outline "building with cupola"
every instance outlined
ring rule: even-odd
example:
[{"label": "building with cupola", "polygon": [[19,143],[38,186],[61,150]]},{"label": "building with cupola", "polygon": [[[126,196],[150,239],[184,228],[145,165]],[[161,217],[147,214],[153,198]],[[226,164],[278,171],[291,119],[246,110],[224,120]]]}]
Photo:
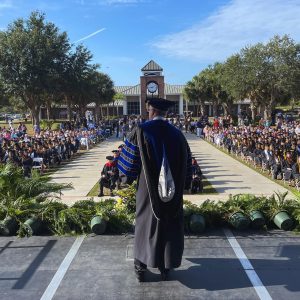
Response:
[{"label": "building with cupola", "polygon": [[[174,104],[168,112],[183,116],[187,112],[192,113],[193,116],[198,116],[200,113],[200,108],[195,99],[194,101],[186,101],[184,94],[185,84],[170,84],[166,81],[163,73],[163,69],[159,64],[152,60],[150,60],[145,66],[141,68],[141,73],[139,81],[137,84],[128,86],[115,86],[114,88],[115,92],[121,94],[122,98],[111,103],[101,105],[101,116],[106,117],[106,116],[141,115],[146,118],[147,117],[146,106],[146,99],[150,97],[160,97],[174,102]],[[57,119],[63,119],[67,117],[66,105],[59,105],[51,109],[51,117]],[[242,111],[246,111],[249,107],[249,100],[245,99],[235,103],[232,110],[235,115]],[[205,114],[209,116],[213,116],[212,102],[205,102]],[[94,113],[95,105],[93,102],[87,105],[87,110]],[[41,107],[41,118],[46,118],[46,107]],[[223,115],[223,110],[221,105],[219,105],[217,115]]]},{"label": "building with cupola", "polygon": [[[124,96],[123,100],[115,104],[119,106],[118,113],[125,115],[146,115],[145,106],[145,101],[147,97],[160,97],[174,102],[173,106],[169,111],[183,116],[186,111],[191,112],[194,116],[198,115],[199,110],[198,103],[191,101],[186,101],[184,94],[185,84],[168,84],[165,80],[163,73],[163,68],[153,60],[150,60],[141,70],[140,82],[138,84],[130,86],[115,86],[115,91],[123,95]],[[236,115],[243,110],[245,111],[249,106],[249,100],[241,100],[233,105],[233,111]],[[205,102],[205,111],[206,115],[211,116],[213,115],[212,102]],[[151,94],[147,88],[149,82],[155,82],[158,87],[157,91]],[[223,113],[221,105],[218,108],[218,116]]]}]

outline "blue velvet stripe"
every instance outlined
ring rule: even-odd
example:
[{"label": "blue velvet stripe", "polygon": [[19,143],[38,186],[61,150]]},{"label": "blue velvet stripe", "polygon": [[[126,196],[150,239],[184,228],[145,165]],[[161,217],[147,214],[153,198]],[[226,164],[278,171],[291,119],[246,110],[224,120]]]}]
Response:
[{"label": "blue velvet stripe", "polygon": [[136,172],[131,172],[127,170],[124,169],[121,164],[118,164],[118,168],[121,173],[128,177],[136,178],[138,175],[138,173]]},{"label": "blue velvet stripe", "polygon": [[135,145],[131,143],[126,139],[125,142],[126,146],[135,151],[139,151],[139,150],[138,146]]},{"label": "blue velvet stripe", "polygon": [[118,162],[120,162],[126,167],[129,169],[137,170],[139,167],[139,161],[137,161],[134,163],[132,163],[126,160],[126,158],[122,156],[120,156]]},{"label": "blue velvet stripe", "polygon": [[122,151],[123,154],[127,157],[133,160],[136,160],[138,158],[139,160],[139,156],[133,154],[128,152],[129,151],[125,151],[127,150],[123,148]]}]

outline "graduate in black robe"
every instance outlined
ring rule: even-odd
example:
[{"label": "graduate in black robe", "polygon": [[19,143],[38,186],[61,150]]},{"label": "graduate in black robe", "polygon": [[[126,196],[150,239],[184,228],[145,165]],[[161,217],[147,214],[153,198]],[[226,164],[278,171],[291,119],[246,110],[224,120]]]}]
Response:
[{"label": "graduate in black robe", "polygon": [[[149,121],[135,127],[125,142],[123,149],[118,161],[118,167],[121,174],[125,175],[129,183],[137,178],[136,208],[136,220],[134,249],[136,274],[139,281],[144,281],[144,274],[147,267],[159,268],[165,281],[169,269],[180,267],[184,246],[183,196],[183,190],[190,188],[192,173],[190,148],[182,132],[166,121],[163,116],[172,102],[164,99],[152,99],[148,101]],[[171,199],[162,197],[162,193],[158,192],[161,185],[162,163],[173,180],[174,191],[168,190]]]}]

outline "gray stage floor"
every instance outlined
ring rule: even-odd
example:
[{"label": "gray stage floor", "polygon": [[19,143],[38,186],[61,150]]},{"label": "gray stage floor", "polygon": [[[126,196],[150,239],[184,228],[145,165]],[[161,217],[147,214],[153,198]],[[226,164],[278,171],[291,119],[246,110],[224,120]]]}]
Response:
[{"label": "gray stage floor", "polygon": [[[145,283],[137,283],[133,271],[133,236],[89,236],[85,238],[66,273],[55,292],[53,299],[188,299],[260,299],[228,240],[222,229],[208,231],[202,236],[187,236],[185,240],[185,247],[183,263],[180,269],[171,271],[169,280],[165,282],[160,282],[160,277],[156,270],[150,269],[147,274]],[[41,298],[76,239],[75,237],[35,237],[20,239],[13,237],[0,237],[0,300],[13,299],[32,300]],[[271,232],[252,233],[243,234],[233,231],[234,235],[272,299],[300,299],[300,237],[291,233],[273,231]]]}]

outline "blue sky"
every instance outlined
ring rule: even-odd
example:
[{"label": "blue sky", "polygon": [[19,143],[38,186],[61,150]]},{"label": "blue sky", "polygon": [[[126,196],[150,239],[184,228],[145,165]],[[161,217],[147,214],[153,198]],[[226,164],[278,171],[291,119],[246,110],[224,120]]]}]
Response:
[{"label": "blue sky", "polygon": [[276,34],[287,34],[300,43],[300,0],[175,0],[35,0],[0,0],[0,29],[4,31],[8,24],[19,17],[27,18],[32,10],[39,10],[45,12],[47,20],[55,23],[61,30],[67,32],[71,42],[83,43],[94,55],[94,62],[101,64],[101,71],[109,74],[116,85],[133,85],[139,83],[140,70],[151,58],[164,68],[165,82],[172,84],[184,84],[209,64],[219,61],[223,61],[232,54],[237,52],[246,45],[266,41]]}]

